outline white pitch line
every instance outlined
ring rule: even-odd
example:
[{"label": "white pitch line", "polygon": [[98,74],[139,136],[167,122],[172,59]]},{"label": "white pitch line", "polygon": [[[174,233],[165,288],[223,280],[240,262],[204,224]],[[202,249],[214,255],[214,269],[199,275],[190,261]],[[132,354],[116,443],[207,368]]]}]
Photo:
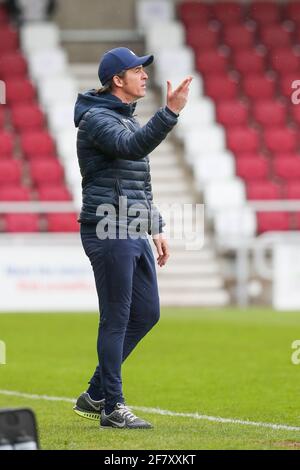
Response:
[{"label": "white pitch line", "polygon": [[[277,424],[244,420],[229,418],[225,418],[205,415],[201,415],[197,413],[187,413],[175,412],[167,410],[163,410],[158,408],[153,408],[134,406],[130,406],[130,408],[151,414],[188,418],[213,422],[230,424],[234,424],[267,428],[275,430],[300,431],[300,426],[293,426],[282,424]],[[31,399],[35,400],[58,401],[69,403],[75,403],[76,399],[44,395],[32,394],[24,393],[16,391],[4,390],[0,390],[0,395],[12,396]]]}]

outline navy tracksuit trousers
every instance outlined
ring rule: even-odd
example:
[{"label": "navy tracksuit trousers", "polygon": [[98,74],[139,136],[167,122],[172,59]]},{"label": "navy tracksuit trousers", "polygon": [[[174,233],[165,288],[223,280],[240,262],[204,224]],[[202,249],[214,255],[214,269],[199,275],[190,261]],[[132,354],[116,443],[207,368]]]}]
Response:
[{"label": "navy tracksuit trousers", "polygon": [[105,409],[106,415],[112,411],[116,403],[124,403],[124,398],[122,392],[121,365],[137,344],[158,321],[160,313],[159,298],[154,258],[150,244],[147,237],[135,239],[99,239],[95,233],[85,233],[81,229],[81,237],[83,246],[93,268],[99,302],[100,318],[97,346],[99,364],[89,383],[100,390],[98,395],[105,398]]}]

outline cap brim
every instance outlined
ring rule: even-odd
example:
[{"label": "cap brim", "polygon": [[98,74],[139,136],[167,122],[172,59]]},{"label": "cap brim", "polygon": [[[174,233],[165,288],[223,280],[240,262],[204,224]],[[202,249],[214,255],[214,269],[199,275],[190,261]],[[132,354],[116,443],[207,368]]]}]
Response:
[{"label": "cap brim", "polygon": [[151,64],[154,60],[154,56],[152,55],[145,55],[147,56],[137,57],[130,66],[128,66],[127,69],[133,68],[141,65],[145,67]]}]

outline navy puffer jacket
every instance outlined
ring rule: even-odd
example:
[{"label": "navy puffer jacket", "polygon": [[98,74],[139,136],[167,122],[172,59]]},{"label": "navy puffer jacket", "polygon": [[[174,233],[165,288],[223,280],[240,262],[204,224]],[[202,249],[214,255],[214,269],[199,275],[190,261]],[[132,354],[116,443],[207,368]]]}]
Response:
[{"label": "navy puffer jacket", "polygon": [[[103,216],[96,215],[97,207],[102,204],[112,204],[118,212],[119,204],[119,196],[126,196],[128,208],[134,204],[139,203],[144,209],[144,214],[138,214],[140,218],[147,217],[147,232],[154,234],[162,231],[163,221],[159,215],[159,223],[151,223],[157,219],[153,215],[156,209],[152,202],[153,200],[148,154],[154,150],[165,138],[177,122],[177,116],[166,107],[158,110],[145,126],[141,127],[133,115],[135,104],[126,104],[110,93],[98,94],[94,89],[83,94],[79,94],[75,107],[75,125],[78,129],[77,140],[77,151],[82,180],[83,204],[79,220],[84,226],[97,224]],[[137,216],[127,216],[127,224],[136,217]]]}]

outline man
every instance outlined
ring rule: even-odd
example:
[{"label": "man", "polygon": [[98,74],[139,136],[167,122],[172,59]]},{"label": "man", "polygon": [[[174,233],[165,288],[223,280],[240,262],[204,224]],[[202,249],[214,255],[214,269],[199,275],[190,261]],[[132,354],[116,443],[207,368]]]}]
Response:
[{"label": "man", "polygon": [[[148,76],[144,68],[153,62],[153,55],[138,57],[128,48],[120,47],[106,52],[100,63],[98,73],[102,88],[79,94],[75,107],[75,125],[78,129],[77,150],[82,178],[83,204],[80,216],[82,244],[93,268],[99,301],[100,319],[97,347],[99,363],[86,391],[78,399],[74,408],[76,413],[89,419],[100,419],[100,427],[139,428],[151,428],[151,424],[134,415],[126,405],[122,392],[121,365],[138,343],[159,319],[159,299],[154,259],[147,233],[151,234],[158,254],[157,261],[160,267],[165,265],[169,256],[168,244],[162,229],[164,223],[153,202],[148,154],[161,143],[177,122],[179,113],[186,104],[191,77],[186,78],[174,92],[168,81],[167,106],[159,110],[142,129],[133,116],[137,100],[145,96]],[[119,217],[124,199],[127,205],[127,214],[123,221],[114,219],[116,230],[110,230],[112,218],[110,207],[114,207]],[[132,210],[137,203],[139,208],[139,228],[135,223]],[[102,223],[107,221],[110,228],[106,231]],[[132,226],[136,227],[135,236],[132,236]]]}]

